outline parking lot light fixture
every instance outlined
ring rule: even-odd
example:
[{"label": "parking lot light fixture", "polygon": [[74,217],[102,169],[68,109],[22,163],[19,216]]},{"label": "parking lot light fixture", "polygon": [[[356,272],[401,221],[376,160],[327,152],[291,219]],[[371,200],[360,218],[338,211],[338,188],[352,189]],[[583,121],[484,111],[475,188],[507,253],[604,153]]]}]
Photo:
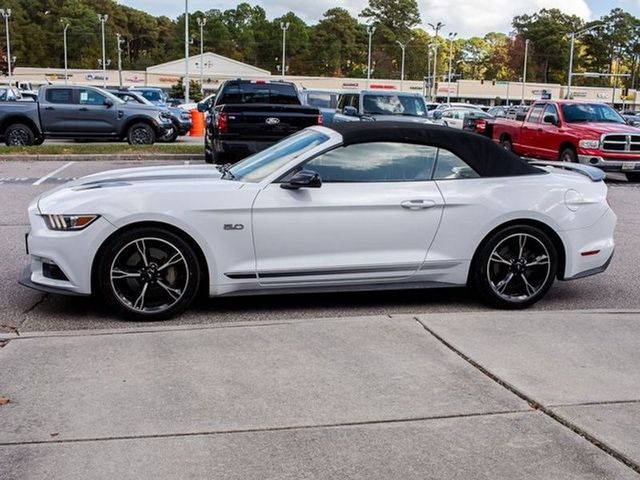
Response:
[{"label": "parking lot light fixture", "polygon": [[8,71],[8,81],[11,86],[12,80],[12,68],[11,70],[12,61],[10,47],[10,40],[9,19],[11,15],[12,11],[11,9],[0,9],[0,14],[4,17],[5,21],[6,37],[6,55]]},{"label": "parking lot light fixture", "polygon": [[366,27],[368,36],[368,55],[367,78],[367,89],[371,88],[370,87],[371,73],[372,49],[372,37],[376,29],[375,25],[369,25]]},{"label": "parking lot light fixture", "polygon": [[453,41],[457,36],[457,32],[450,32],[448,36],[450,45],[449,58],[448,80],[447,89],[447,103],[450,103],[451,77],[452,75],[452,69],[453,47]]},{"label": "parking lot light fixture", "polygon": [[400,46],[402,51],[401,66],[401,81],[400,90],[403,91],[404,82],[405,66],[405,53],[406,47],[411,40],[410,40],[405,43],[399,42],[401,41],[396,41],[396,43]]},{"label": "parking lot light fixture", "polygon": [[290,22],[280,22],[280,26],[283,32],[282,43],[282,53],[281,70],[281,74],[283,80],[285,78],[286,70],[286,33],[290,25]]},{"label": "parking lot light fixture", "polygon": [[573,73],[574,50],[575,48],[575,40],[586,34],[591,32],[602,27],[602,23],[598,22],[588,27],[583,29],[576,32],[571,33],[570,38],[570,47],[569,66],[567,84],[567,89],[566,98],[569,99],[571,98],[571,89]]},{"label": "parking lot light fixture", "polygon": [[433,75],[434,93],[433,100],[437,102],[437,63],[438,41],[438,35],[440,30],[446,26],[441,21],[435,24],[429,23],[427,24],[433,29],[435,33],[434,37],[435,39],[434,58]]},{"label": "parking lot light fixture", "polygon": [[525,49],[523,67],[522,87],[521,96],[521,105],[525,105],[525,89],[527,77],[527,67],[528,55],[528,51],[530,40],[526,38],[525,43]]},{"label": "parking lot light fixture", "polygon": [[106,59],[105,31],[105,25],[108,19],[109,18],[107,14],[98,14],[98,18],[101,24],[102,44],[102,58],[103,80],[103,88],[106,88],[106,78],[107,80],[106,72],[106,68],[107,64]]},{"label": "parking lot light fixture", "polygon": [[201,94],[205,93],[204,92],[204,64],[203,49],[204,27],[208,20],[204,17],[197,17],[197,23],[200,29],[200,76]]},{"label": "parking lot light fixture", "polygon": [[68,82],[68,64],[67,41],[67,31],[70,25],[70,24],[66,19],[61,19],[61,23],[63,24],[63,37],[64,59],[64,70],[65,84],[69,83]]}]

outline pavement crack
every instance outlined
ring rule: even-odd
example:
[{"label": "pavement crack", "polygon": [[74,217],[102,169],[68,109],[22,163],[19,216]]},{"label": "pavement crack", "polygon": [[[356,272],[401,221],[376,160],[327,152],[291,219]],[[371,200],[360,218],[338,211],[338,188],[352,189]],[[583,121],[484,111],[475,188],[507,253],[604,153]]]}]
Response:
[{"label": "pavement crack", "polygon": [[555,412],[551,408],[544,405],[535,400],[509,383],[503,380],[462,352],[430,328],[417,317],[413,317],[416,322],[427,332],[446,347],[484,375],[526,402],[534,409],[539,410],[550,418],[583,438],[596,447],[639,474],[640,472],[640,465],[621,452],[604,443],[596,437],[571,422]]},{"label": "pavement crack", "polygon": [[583,402],[576,403],[556,404],[548,405],[547,408],[559,408],[572,407],[595,406],[619,405],[640,403],[640,399],[634,399],[630,400],[617,400],[605,401]]},{"label": "pavement crack", "polygon": [[[30,313],[43,303],[44,301],[49,295],[48,293],[44,293],[40,299],[35,302],[32,306],[23,311],[23,314],[26,315]],[[21,322],[24,323],[24,322],[25,321]]]}]

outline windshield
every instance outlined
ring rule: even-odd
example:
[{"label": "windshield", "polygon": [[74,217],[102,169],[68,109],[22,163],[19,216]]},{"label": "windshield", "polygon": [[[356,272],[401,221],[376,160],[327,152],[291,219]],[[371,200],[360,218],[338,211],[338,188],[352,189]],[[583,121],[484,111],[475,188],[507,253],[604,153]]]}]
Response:
[{"label": "windshield", "polygon": [[329,137],[319,132],[312,130],[304,130],[286,138],[280,142],[239,162],[229,169],[232,178],[247,182],[257,183],[265,178],[292,160],[307,151],[329,140]]},{"label": "windshield", "polygon": [[577,104],[566,104],[562,105],[562,109],[564,120],[569,123],[590,122],[602,122],[625,123],[624,119],[612,108],[610,106],[603,104],[575,103]]},{"label": "windshield", "polygon": [[164,98],[162,92],[157,90],[140,90],[139,92],[143,97],[151,102],[164,102]]},{"label": "windshield", "polygon": [[464,113],[466,117],[471,118],[492,118],[492,115],[481,110],[469,110],[471,111],[467,111]]},{"label": "windshield", "polygon": [[427,112],[426,104],[420,97],[393,95],[365,95],[363,98],[363,108],[364,114],[375,115],[391,115],[418,116],[422,117],[426,116]]}]

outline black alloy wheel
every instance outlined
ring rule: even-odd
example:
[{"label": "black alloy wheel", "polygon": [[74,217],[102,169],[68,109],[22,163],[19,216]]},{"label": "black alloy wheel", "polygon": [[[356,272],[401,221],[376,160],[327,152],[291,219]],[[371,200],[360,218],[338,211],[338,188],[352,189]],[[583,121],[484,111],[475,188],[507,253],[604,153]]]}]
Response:
[{"label": "black alloy wheel", "polygon": [[30,146],[34,144],[35,140],[35,135],[31,128],[23,124],[13,124],[8,127],[5,132],[5,144],[8,146]]},{"label": "black alloy wheel", "polygon": [[128,139],[128,143],[132,145],[150,145],[154,144],[156,139],[154,130],[148,125],[144,123],[139,123],[132,125],[129,129],[127,137]]}]

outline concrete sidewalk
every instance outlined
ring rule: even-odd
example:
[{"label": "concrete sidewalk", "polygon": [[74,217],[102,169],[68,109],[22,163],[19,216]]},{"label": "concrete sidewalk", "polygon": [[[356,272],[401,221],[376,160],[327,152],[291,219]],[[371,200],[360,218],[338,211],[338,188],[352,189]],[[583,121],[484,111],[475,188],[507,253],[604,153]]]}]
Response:
[{"label": "concrete sidewalk", "polygon": [[0,353],[0,393],[11,400],[0,408],[0,479],[181,479],[185,478],[276,479],[613,479],[640,478],[640,354],[640,315],[633,313],[493,313],[453,314],[266,322],[210,327],[175,327],[12,335]]}]

